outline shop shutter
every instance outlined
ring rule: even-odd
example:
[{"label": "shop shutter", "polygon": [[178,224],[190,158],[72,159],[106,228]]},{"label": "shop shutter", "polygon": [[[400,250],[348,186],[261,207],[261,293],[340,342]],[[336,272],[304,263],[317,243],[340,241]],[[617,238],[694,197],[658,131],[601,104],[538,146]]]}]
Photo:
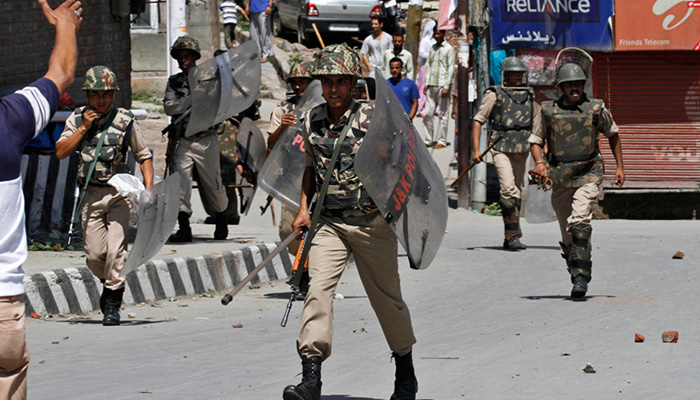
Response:
[{"label": "shop shutter", "polygon": [[[663,52],[635,52],[595,53],[594,72],[593,76],[595,97],[603,99],[620,128],[626,176],[625,188],[700,188],[700,52],[682,51]],[[601,137],[601,149],[605,159],[606,171],[604,187],[611,187],[615,172],[615,161],[606,138]]]}]

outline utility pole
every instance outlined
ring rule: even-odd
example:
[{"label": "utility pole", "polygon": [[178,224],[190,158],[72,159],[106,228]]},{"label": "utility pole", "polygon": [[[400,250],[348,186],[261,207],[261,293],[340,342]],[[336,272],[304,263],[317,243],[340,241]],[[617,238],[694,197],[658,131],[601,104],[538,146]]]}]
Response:
[{"label": "utility pole", "polygon": [[[457,110],[458,150],[458,172],[460,173],[468,168],[471,155],[471,133],[469,125],[471,118],[471,110],[468,93],[469,87],[469,76],[468,72],[469,60],[468,20],[469,6],[469,0],[458,0],[458,4],[457,11],[459,23],[460,34],[458,42],[459,46],[458,59],[457,81],[458,105]],[[458,184],[458,207],[463,208],[469,208],[471,204],[470,181],[465,175]]]},{"label": "utility pole", "polygon": [[418,61],[418,54],[421,30],[423,7],[423,0],[410,0],[409,4],[406,27],[406,40],[405,47],[407,51],[414,55],[413,59],[414,65],[414,71],[418,72],[419,66],[417,65]]},{"label": "utility pole", "polygon": [[167,0],[167,25],[166,32],[167,48],[166,59],[168,60],[167,67],[167,76],[169,77],[179,70],[178,64],[170,55],[170,48],[178,37],[183,36],[187,34],[186,4],[186,0]]}]

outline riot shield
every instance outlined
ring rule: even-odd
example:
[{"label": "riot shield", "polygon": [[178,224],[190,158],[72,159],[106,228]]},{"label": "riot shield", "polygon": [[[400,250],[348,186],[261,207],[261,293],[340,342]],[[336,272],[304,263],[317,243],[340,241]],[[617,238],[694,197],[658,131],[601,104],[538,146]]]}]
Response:
[{"label": "riot shield", "polygon": [[243,111],[252,105],[259,96],[261,73],[258,47],[253,41],[249,41],[193,68],[187,75],[192,96],[192,111],[185,135],[187,137],[213,126]]},{"label": "riot shield", "polygon": [[[258,176],[261,168],[265,161],[267,153],[266,141],[258,127],[251,119],[246,117],[241,121],[237,138],[239,156],[239,160],[242,164],[244,169],[249,170],[253,176],[253,188],[239,188],[240,206],[240,212],[247,215],[252,203],[257,186]],[[245,179],[236,172],[237,176],[236,181],[241,184],[246,184]]]},{"label": "riot shield", "polygon": [[136,237],[134,243],[122,270],[119,276],[124,276],[152,258],[162,247],[168,239],[177,221],[180,201],[180,181],[181,177],[179,172],[175,172],[162,181],[142,191],[139,198],[138,223]]},{"label": "riot shield", "polygon": [[424,269],[428,267],[437,253],[444,235],[448,216],[448,203],[444,179],[438,167],[424,145],[420,136],[408,117],[399,101],[380,72],[376,71],[376,96],[375,107],[368,133],[356,155],[354,164],[356,173],[379,208],[382,215],[397,236],[408,255],[412,269]]},{"label": "riot shield", "polygon": [[299,124],[299,115],[325,102],[319,81],[315,80],[309,84],[304,94],[295,107],[294,113],[297,117],[297,122],[294,126],[290,127],[281,135],[262,168],[258,177],[258,183],[262,189],[275,198],[293,208],[298,209],[301,196],[301,188],[303,175],[305,168],[304,141]]},{"label": "riot shield", "polygon": [[525,207],[525,218],[528,223],[534,224],[549,223],[557,220],[556,216],[551,204],[552,190],[546,190],[538,189],[538,185],[535,183],[531,183],[527,185],[527,195]]}]

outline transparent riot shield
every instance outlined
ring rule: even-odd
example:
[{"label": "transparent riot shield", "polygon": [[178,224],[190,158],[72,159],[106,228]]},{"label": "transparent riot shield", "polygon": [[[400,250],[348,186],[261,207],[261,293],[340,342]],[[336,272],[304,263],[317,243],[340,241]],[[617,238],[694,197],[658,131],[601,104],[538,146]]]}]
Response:
[{"label": "transparent riot shield", "polygon": [[391,227],[406,251],[413,269],[424,269],[428,267],[437,253],[444,235],[448,216],[448,203],[444,179],[438,167],[424,145],[420,136],[408,117],[399,101],[380,72],[376,71],[376,96],[375,107],[368,133],[356,155],[354,164],[356,173],[379,208],[384,218]]},{"label": "transparent riot shield", "polygon": [[258,47],[253,41],[249,41],[193,68],[187,75],[192,96],[192,103],[191,114],[185,135],[187,137],[213,126],[247,109],[259,97],[261,73]]},{"label": "transparent riot shield", "polygon": [[278,200],[298,210],[300,197],[303,174],[305,169],[304,141],[299,124],[299,115],[325,102],[319,81],[315,80],[309,84],[304,94],[295,107],[294,113],[297,117],[297,123],[285,130],[269,155],[258,177],[258,183],[263,190]]},{"label": "transparent riot shield", "polygon": [[[267,153],[267,148],[265,139],[257,126],[251,119],[246,117],[241,121],[237,138],[239,156],[239,160],[242,164],[243,168],[251,173],[253,177],[252,188],[239,188],[240,206],[241,213],[247,215],[250,208],[258,185],[257,183],[260,170],[265,161]],[[236,172],[237,176],[235,180],[241,184],[245,184],[248,182]]]},{"label": "transparent riot shield", "polygon": [[180,183],[181,177],[179,172],[175,172],[162,181],[141,192],[139,199],[138,221],[136,238],[120,275],[124,276],[149,260],[158,253],[169,237],[177,221],[180,201]]},{"label": "transparent riot shield", "polygon": [[538,185],[535,183],[531,183],[527,185],[527,195],[525,207],[525,218],[528,223],[534,224],[549,223],[557,220],[556,216],[551,204],[552,190],[546,190],[538,189]]}]

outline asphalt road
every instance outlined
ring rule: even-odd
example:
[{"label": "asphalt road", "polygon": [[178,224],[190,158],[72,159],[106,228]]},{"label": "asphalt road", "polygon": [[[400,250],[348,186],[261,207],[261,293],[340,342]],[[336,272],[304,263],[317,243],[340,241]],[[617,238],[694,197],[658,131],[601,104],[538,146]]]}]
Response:
[{"label": "asphalt road", "polygon": [[[502,230],[501,218],[479,215],[463,210],[450,210],[448,232],[433,266],[423,271],[410,271],[406,257],[399,251],[404,294],[411,311],[418,341],[413,352],[419,384],[418,399],[697,399],[700,388],[696,373],[700,367],[699,281],[700,226],[697,221],[646,221],[602,220],[593,222],[594,270],[587,302],[572,302],[568,296],[571,285],[557,246],[558,230],[555,223],[522,226],[529,249],[518,254],[500,250]],[[280,399],[283,387],[299,382],[300,363],[294,346],[302,304],[295,302],[287,329],[279,326],[288,294],[284,282],[268,282],[257,288],[244,290],[225,308],[216,296],[128,307],[121,312],[125,323],[119,327],[102,327],[99,315],[69,316],[27,321],[27,335],[32,359],[29,371],[29,399]],[[375,316],[364,293],[355,269],[349,266],[337,290],[345,299],[335,301],[335,339],[332,357],[323,364],[323,399],[328,400],[388,399],[392,393],[394,365]],[[662,331],[679,331],[679,343],[662,343]],[[687,253],[683,260],[670,259],[680,249]],[[634,343],[635,332],[646,336],[645,343]],[[586,373],[582,370],[589,362],[597,373]]]}]

